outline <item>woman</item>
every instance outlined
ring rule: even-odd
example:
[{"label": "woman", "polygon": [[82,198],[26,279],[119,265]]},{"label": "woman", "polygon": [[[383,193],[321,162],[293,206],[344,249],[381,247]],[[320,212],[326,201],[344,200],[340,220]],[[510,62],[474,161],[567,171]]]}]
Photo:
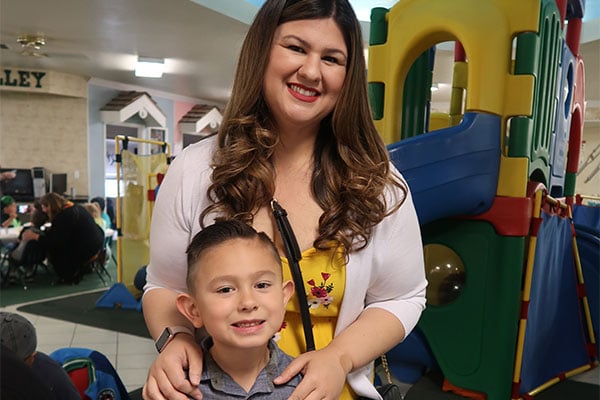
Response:
[{"label": "woman", "polygon": [[[217,138],[209,139],[187,148],[172,164],[162,184],[153,213],[151,232],[151,253],[143,304],[144,315],[151,335],[160,339],[161,351],[150,370],[143,392],[144,399],[186,399],[185,393],[199,399],[198,383],[201,375],[202,353],[191,334],[160,335],[167,327],[191,327],[175,308],[176,293],[185,291],[185,249],[194,234],[217,218],[235,217],[270,235],[284,256],[283,246],[268,204],[273,197],[286,209],[303,254],[301,266],[309,297],[317,351],[301,354],[304,346],[297,300],[289,303],[279,345],[286,352],[296,358],[274,383],[281,383],[301,371],[305,376],[291,398],[298,399],[350,399],[357,395],[379,398],[371,382],[373,360],[405,338],[416,324],[425,304],[425,282],[420,229],[407,185],[389,161],[386,150],[372,122],[367,97],[365,68],[360,27],[348,0],[267,0],[259,11],[242,46],[231,97]],[[178,333],[186,329],[170,329]]]},{"label": "woman", "polygon": [[38,240],[46,252],[51,263],[61,282],[73,284],[80,282],[84,273],[86,272],[84,268],[88,261],[100,251],[104,244],[104,234],[102,230],[95,222],[91,215],[81,206],[74,203],[55,193],[48,193],[40,199],[42,211],[48,215],[51,227],[42,234],[29,230],[23,233],[23,240]]}]

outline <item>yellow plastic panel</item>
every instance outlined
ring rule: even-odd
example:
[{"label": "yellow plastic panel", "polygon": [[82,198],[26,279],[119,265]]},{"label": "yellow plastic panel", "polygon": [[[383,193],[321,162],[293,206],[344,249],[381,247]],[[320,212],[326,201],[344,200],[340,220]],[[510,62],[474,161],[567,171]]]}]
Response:
[{"label": "yellow plastic panel", "polygon": [[528,179],[529,158],[524,158],[508,157],[501,155],[500,169],[499,173],[497,193],[498,196],[521,197],[525,197]]},{"label": "yellow plastic panel", "polygon": [[[385,44],[370,46],[369,69],[369,82],[381,82],[385,83],[383,118],[377,126],[386,143],[391,143],[400,139],[401,106],[404,81],[410,67],[419,55],[437,43],[458,40],[464,46],[468,59],[468,89],[465,108],[470,111],[481,111],[505,116],[506,90],[509,75],[512,39],[517,33],[525,31],[537,31],[539,19],[539,1],[490,0],[483,2],[468,0],[402,0],[389,10],[388,17],[388,39]],[[531,105],[516,115],[528,115]]]},{"label": "yellow plastic panel", "polygon": [[438,129],[448,128],[450,125],[450,116],[446,113],[437,112],[435,113],[431,113],[430,117],[429,126],[429,131],[440,130]]}]

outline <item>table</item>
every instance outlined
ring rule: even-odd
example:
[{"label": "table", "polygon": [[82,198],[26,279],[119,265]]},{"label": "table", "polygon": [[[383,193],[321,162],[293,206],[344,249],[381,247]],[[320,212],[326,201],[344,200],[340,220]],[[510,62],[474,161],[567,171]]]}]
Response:
[{"label": "table", "polygon": [[18,240],[19,235],[21,231],[22,227],[11,227],[9,228],[0,228],[0,241],[1,241],[6,244],[6,243],[17,242]]}]

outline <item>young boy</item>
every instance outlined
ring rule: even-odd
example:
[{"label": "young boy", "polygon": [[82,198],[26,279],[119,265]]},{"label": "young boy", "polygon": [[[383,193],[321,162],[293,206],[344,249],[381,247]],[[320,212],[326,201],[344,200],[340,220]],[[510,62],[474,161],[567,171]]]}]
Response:
[{"label": "young boy", "polygon": [[274,386],[273,381],[293,359],[280,350],[272,338],[282,325],[286,306],[294,291],[293,281],[283,281],[281,260],[273,243],[264,232],[259,233],[245,223],[230,220],[216,223],[199,232],[188,246],[188,270],[186,280],[189,294],[180,294],[177,298],[177,306],[180,312],[188,318],[196,328],[204,327],[210,336],[203,340],[204,364],[199,388],[205,399],[229,399],[239,396],[256,398],[287,399],[300,381],[301,375],[297,376],[284,385]]},{"label": "young boy", "polygon": [[14,227],[18,227],[22,225],[18,217],[18,208],[14,198],[8,195],[0,197],[0,202],[2,213],[0,217],[0,222],[2,227],[7,228]]}]

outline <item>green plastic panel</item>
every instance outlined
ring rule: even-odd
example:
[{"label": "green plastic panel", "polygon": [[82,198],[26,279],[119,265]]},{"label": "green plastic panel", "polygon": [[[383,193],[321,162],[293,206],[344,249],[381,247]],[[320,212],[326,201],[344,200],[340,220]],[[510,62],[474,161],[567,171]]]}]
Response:
[{"label": "green plastic panel", "polygon": [[532,116],[524,118],[531,120],[531,124],[517,119],[511,120],[508,155],[512,157],[529,157],[529,176],[547,185],[549,184],[551,143],[554,126],[556,108],[558,100],[557,83],[558,71],[560,63],[563,37],[560,14],[554,0],[542,0],[540,11],[539,33],[530,32],[517,35],[517,40],[515,64],[515,74],[531,74],[535,76],[535,81]]},{"label": "green plastic panel", "polygon": [[464,265],[466,280],[459,297],[447,305],[441,306],[428,305],[418,325],[426,337],[446,379],[451,383],[463,388],[486,393],[488,400],[510,400],[519,313],[521,284],[525,246],[525,238],[498,236],[490,223],[479,221],[442,220],[423,227],[424,244],[436,243],[447,246],[459,255]]}]

